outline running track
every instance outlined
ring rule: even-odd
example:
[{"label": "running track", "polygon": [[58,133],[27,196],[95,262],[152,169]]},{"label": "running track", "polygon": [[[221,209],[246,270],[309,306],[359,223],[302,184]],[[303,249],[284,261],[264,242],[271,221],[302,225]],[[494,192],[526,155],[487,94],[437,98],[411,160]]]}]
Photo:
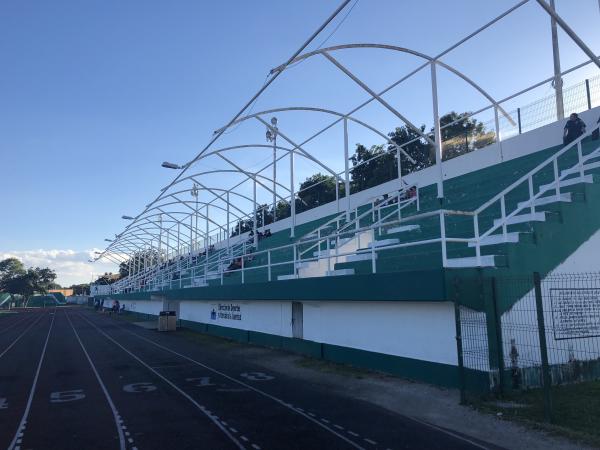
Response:
[{"label": "running track", "polygon": [[247,361],[231,359],[208,344],[200,345],[173,333],[164,334],[103,316],[82,308],[59,308],[30,310],[0,318],[0,449],[194,449],[472,449],[493,448],[486,444],[388,411],[365,402],[331,394],[318,385],[307,385],[283,373],[269,373]]}]

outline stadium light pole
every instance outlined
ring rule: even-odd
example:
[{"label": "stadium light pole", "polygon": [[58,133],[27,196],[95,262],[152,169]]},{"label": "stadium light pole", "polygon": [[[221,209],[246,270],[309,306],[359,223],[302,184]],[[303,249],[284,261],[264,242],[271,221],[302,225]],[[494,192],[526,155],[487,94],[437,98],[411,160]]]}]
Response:
[{"label": "stadium light pole", "polygon": [[[191,196],[195,198],[195,207],[194,214],[195,218],[194,235],[194,239],[197,244],[198,222],[198,197],[199,193],[198,186],[194,181],[192,189],[190,191]],[[191,252],[193,249],[193,243],[191,243]]]},{"label": "stadium light pole", "polygon": [[[558,42],[557,25],[556,19],[552,16],[550,17],[551,23],[551,34],[553,57],[554,79],[552,83],[555,90],[556,106],[557,119],[561,121],[564,117],[563,88],[563,81],[561,76],[560,55]],[[555,0],[550,0],[550,8],[556,13]]]},{"label": "stadium light pole", "polygon": [[[277,125],[278,121],[277,117],[271,117],[271,127],[266,129],[266,140],[273,143],[273,165],[272,169],[273,177],[273,222],[277,221],[276,220],[276,173],[277,151],[277,139],[278,129]],[[263,230],[265,224],[263,220]]]}]

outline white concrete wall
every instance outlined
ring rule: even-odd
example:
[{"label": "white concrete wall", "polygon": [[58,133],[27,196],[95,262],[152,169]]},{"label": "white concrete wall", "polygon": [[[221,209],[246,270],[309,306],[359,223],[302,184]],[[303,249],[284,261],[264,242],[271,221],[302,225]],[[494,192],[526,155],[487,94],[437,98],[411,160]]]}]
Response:
[{"label": "white concrete wall", "polygon": [[[120,300],[120,303],[125,305],[126,310],[131,311],[142,313],[157,315],[163,310],[163,301],[155,300],[151,301],[143,300],[145,301],[131,300]],[[109,300],[105,300],[105,304],[111,304]]]},{"label": "white concrete wall", "polygon": [[[308,340],[409,358],[455,365],[457,364],[455,333],[454,310],[452,303],[380,302],[337,302],[318,301],[304,302],[303,323],[304,338]],[[180,305],[180,319],[288,337],[292,336],[292,314],[291,301],[252,301],[240,302],[182,301]],[[158,314],[162,306],[162,301],[124,301],[127,310],[153,314]],[[234,313],[241,316],[240,320],[219,317],[219,305],[234,305],[240,309]],[[213,310],[217,313],[217,317],[210,318]]]},{"label": "white concrete wall", "polygon": [[455,333],[454,308],[452,303],[381,302],[304,302],[304,337],[309,340],[404,357],[455,365],[457,364]]}]

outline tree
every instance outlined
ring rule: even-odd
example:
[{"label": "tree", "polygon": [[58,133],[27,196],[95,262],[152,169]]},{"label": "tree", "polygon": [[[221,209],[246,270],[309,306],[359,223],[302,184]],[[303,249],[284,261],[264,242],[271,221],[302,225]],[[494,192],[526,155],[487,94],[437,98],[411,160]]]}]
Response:
[{"label": "tree", "polygon": [[124,261],[119,264],[119,270],[118,274],[110,274],[113,279],[116,275],[119,278],[112,280],[109,284],[116,281],[121,278],[129,276],[130,268],[131,271],[136,273],[143,270],[147,267],[150,267],[158,263],[159,259],[159,254],[158,249],[152,248],[146,248],[148,249],[139,250],[133,253],[129,260]]},{"label": "tree", "polygon": [[358,192],[393,179],[397,177],[397,164],[394,155],[386,151],[382,145],[376,145],[368,149],[361,144],[357,144],[356,150],[351,159],[353,167],[352,171],[351,192]]},{"label": "tree", "polygon": [[[299,201],[297,207],[297,212],[304,211],[330,202],[336,200],[336,181],[334,176],[318,173],[308,178],[303,182],[301,183],[298,195]],[[339,184],[339,193],[340,197],[343,196],[344,190],[344,186]]]},{"label": "tree", "polygon": [[99,284],[104,285],[111,284],[119,280],[121,275],[117,274],[113,274],[112,272],[108,272],[98,277],[96,281],[94,281],[94,284]]},{"label": "tree", "polygon": [[[457,113],[453,111],[440,117],[440,122],[443,150],[443,158],[446,160],[459,156],[488,145],[495,141],[495,133],[486,131],[483,123],[478,121],[470,116],[471,112]],[[449,125],[454,122],[456,123]]]},{"label": "tree", "polygon": [[19,259],[15,258],[8,258],[0,261],[0,291],[11,292],[7,289],[6,285],[10,280],[16,277],[24,275],[27,272],[23,264]]},{"label": "tree", "polygon": [[[411,128],[403,126],[397,128],[392,132],[387,134],[393,142],[399,146],[405,144],[402,148],[415,162],[411,162],[405,155],[401,153],[401,157],[402,175],[423,169],[431,165],[435,159],[435,148],[426,141],[421,135]],[[393,145],[388,145],[388,151],[396,151]],[[423,124],[419,129],[423,134],[425,127]],[[397,173],[397,158],[393,165]]]},{"label": "tree", "polygon": [[90,286],[89,283],[85,283],[81,284],[77,284],[70,286],[70,289],[73,289],[73,295],[89,295],[90,290]]},{"label": "tree", "polygon": [[27,269],[24,273],[20,273],[4,281],[3,289],[13,294],[20,294],[27,298],[28,298],[35,293],[46,293],[56,278],[56,273],[52,270],[48,268],[41,268],[37,267]]}]

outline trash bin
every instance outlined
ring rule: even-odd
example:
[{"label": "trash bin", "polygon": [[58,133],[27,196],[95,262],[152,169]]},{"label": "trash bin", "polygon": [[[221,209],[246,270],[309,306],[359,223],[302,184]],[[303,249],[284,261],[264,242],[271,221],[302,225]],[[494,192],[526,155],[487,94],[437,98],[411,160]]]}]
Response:
[{"label": "trash bin", "polygon": [[175,311],[159,311],[158,326],[158,331],[176,331],[176,325],[177,317]]}]

